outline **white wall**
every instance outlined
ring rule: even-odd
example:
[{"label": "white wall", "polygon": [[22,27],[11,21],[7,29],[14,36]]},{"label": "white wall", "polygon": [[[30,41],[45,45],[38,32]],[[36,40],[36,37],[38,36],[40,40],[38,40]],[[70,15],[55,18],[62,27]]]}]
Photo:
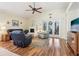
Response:
[{"label": "white wall", "polygon": [[[57,10],[53,10],[50,12],[39,14],[38,14],[35,16],[29,19],[33,21],[32,23],[36,24],[37,23],[38,24],[43,22],[44,21],[48,21],[53,20],[51,21],[55,20],[58,20],[59,22],[59,34],[61,35],[58,35],[62,38],[66,38],[64,39],[68,38],[66,36],[67,26],[65,25],[67,21],[65,18],[65,13],[63,11]],[[52,13],[52,19],[49,18],[49,13]],[[41,27],[41,24],[40,25]]]},{"label": "white wall", "polygon": [[[12,25],[12,20],[20,20],[18,21],[23,23],[21,24],[19,24],[19,28],[26,29],[30,28],[28,27],[31,26],[30,20],[29,19],[25,19],[21,17],[15,15],[4,13],[0,12],[0,26],[6,26],[7,30],[9,28],[13,28]],[[7,24],[8,20],[10,23],[11,24]]]},{"label": "white wall", "polygon": [[[40,24],[41,27],[43,25],[41,23],[44,21],[49,22],[47,21],[53,20],[51,21],[56,20],[60,21],[59,22],[59,34],[61,35],[58,35],[62,38],[68,39],[67,38],[67,32],[70,31],[71,25],[70,27],[71,20],[75,19],[75,18],[79,17],[79,9],[75,10],[72,10],[67,13],[64,12],[59,10],[53,10],[49,12],[44,12],[40,14],[35,15],[29,19],[25,19],[21,17],[14,15],[3,13],[0,12],[0,26],[3,25],[7,27],[7,29],[13,27],[11,25],[13,24],[9,23],[11,24],[7,24],[7,21],[11,22],[13,20],[18,20],[23,23],[19,25],[20,28],[25,29],[30,29],[28,28],[32,26],[32,23],[36,24]],[[49,18],[49,13],[52,13],[52,19]]]},{"label": "white wall", "polygon": [[[59,10],[53,10],[50,12],[39,14],[38,14],[35,16],[29,19],[33,21],[32,23],[35,23],[33,24],[37,23],[38,24],[44,22],[42,21],[46,21],[53,20],[51,21],[55,20],[58,20],[60,22],[59,25],[59,34],[61,35],[58,35],[62,38],[67,39],[67,34],[71,29],[71,25],[70,25],[72,20],[79,17],[79,9],[72,9],[74,10],[70,10],[67,14],[64,10],[64,12]],[[49,18],[49,13],[52,13],[52,19]],[[41,26],[41,25],[40,24],[40,26]]]}]

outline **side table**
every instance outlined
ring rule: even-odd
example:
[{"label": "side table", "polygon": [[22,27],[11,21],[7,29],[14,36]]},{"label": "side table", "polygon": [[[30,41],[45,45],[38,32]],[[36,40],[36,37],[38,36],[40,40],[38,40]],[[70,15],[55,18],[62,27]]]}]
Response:
[{"label": "side table", "polygon": [[5,42],[5,41],[9,41],[10,39],[9,34],[7,33],[3,33],[1,34],[0,35],[0,41]]}]

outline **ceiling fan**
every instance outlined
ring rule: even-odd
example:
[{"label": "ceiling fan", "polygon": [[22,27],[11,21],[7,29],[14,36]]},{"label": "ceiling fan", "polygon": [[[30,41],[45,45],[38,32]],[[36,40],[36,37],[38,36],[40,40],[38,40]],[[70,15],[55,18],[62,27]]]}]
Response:
[{"label": "ceiling fan", "polygon": [[32,9],[30,10],[24,10],[27,11],[32,11],[32,14],[36,13],[34,12],[42,13],[42,12],[38,10],[42,9],[42,7],[37,8],[35,7],[35,3],[34,1],[33,6],[31,5],[27,5]]}]

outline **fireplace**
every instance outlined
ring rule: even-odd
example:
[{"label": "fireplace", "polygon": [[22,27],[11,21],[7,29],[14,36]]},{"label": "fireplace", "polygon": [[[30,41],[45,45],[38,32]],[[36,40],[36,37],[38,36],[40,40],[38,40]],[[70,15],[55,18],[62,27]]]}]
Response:
[{"label": "fireplace", "polygon": [[35,28],[31,27],[29,30],[30,33],[35,33]]},{"label": "fireplace", "polygon": [[34,29],[30,29],[30,32],[33,33],[34,33]]}]

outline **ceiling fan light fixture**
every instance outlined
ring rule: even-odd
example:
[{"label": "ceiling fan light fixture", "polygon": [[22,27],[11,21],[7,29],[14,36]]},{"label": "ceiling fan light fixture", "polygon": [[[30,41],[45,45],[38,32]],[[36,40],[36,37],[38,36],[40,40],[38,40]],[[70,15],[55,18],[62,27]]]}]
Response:
[{"label": "ceiling fan light fixture", "polygon": [[27,5],[32,9],[30,10],[25,10],[28,11],[33,11],[32,14],[36,13],[34,12],[42,13],[42,12],[38,10],[42,9],[42,7],[36,8],[35,5],[35,1],[34,3],[34,7],[30,6],[32,5]]}]

